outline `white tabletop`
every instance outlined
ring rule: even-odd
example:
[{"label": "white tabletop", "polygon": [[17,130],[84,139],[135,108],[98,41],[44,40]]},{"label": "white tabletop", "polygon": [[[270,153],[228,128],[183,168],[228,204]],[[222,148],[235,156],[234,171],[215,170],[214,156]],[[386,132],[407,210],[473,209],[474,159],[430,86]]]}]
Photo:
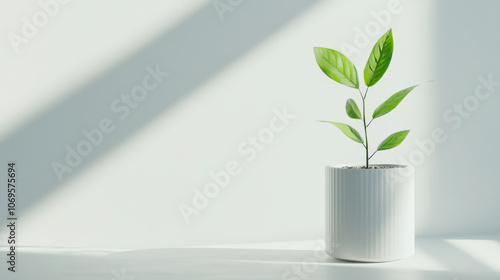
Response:
[{"label": "white tabletop", "polygon": [[[323,240],[316,240],[276,243],[173,248],[126,251],[117,251],[90,249],[50,248],[23,248],[18,251],[17,273],[8,272],[3,264],[0,279],[53,280],[94,279],[116,280],[165,279],[183,280],[212,279],[287,279],[291,280],[314,279],[324,279],[347,280],[351,279],[386,280],[431,280],[500,279],[500,235],[471,238],[455,238],[441,239],[435,238],[417,239],[415,255],[408,259],[387,263],[360,263],[339,261],[325,255],[323,251]],[[6,251],[3,247],[2,254]]]}]

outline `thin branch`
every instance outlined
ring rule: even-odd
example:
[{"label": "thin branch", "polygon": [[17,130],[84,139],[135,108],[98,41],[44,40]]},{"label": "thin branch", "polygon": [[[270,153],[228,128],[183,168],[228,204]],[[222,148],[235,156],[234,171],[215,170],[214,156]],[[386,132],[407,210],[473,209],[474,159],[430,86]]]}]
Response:
[{"label": "thin branch", "polygon": [[364,100],[364,99],[363,95],[360,89],[358,88],[359,93],[361,98]]},{"label": "thin branch", "polygon": [[362,98],[365,99],[368,91],[369,87],[367,87],[365,93],[364,97]]},{"label": "thin branch", "polygon": [[378,150],[377,150],[367,159],[371,159],[375,154]]},{"label": "thin branch", "polygon": [[374,119],[372,119],[367,125],[367,127],[369,127],[371,123]]}]

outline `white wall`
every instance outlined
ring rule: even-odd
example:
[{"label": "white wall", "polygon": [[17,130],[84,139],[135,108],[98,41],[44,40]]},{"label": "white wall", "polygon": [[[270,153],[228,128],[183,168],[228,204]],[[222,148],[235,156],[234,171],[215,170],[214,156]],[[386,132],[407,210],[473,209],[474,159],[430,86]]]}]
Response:
[{"label": "white wall", "polygon": [[[493,223],[500,207],[494,200],[500,193],[493,179],[497,154],[496,106],[500,101],[493,93],[456,131],[441,115],[473,93],[480,76],[500,77],[494,63],[500,41],[493,31],[499,20],[493,12],[500,5],[493,1],[474,7],[449,1],[400,1],[388,24],[376,32],[365,46],[355,45],[356,28],[365,29],[376,22],[370,11],[380,12],[388,9],[388,1],[243,1],[219,17],[212,1],[142,1],[73,1],[67,4],[16,53],[6,38],[0,44],[3,65],[0,92],[4,97],[0,109],[0,153],[4,161],[17,160],[19,168],[20,245],[119,248],[146,248],[188,245],[276,241],[321,238],[324,230],[324,165],[362,162],[362,148],[343,136],[333,127],[315,121],[321,119],[350,122],[343,111],[346,98],[359,98],[357,93],[330,80],[321,73],[314,60],[312,47],[319,46],[341,49],[346,44],[359,47],[359,52],[349,55],[361,74],[372,45],[390,26],[394,29],[395,53],[389,70],[368,96],[370,112],[391,94],[405,87],[430,80],[437,82],[420,85],[393,113],[370,125],[372,143],[377,143],[393,131],[412,129],[405,143],[396,149],[375,155],[375,162],[388,163],[409,161],[416,166],[417,231],[418,235],[487,233],[500,231],[500,225]],[[187,224],[179,210],[180,204],[192,205],[193,191],[211,182],[210,172],[218,172],[237,162],[239,172],[219,194]],[[64,173],[60,182],[51,165],[56,161],[65,164],[66,145],[74,149],[85,138],[80,131],[96,129],[103,119],[110,119],[115,127],[70,173]],[[125,117],[111,108],[115,101],[142,83],[149,65],[170,74]],[[266,131],[278,111],[285,109],[294,116],[254,158],[237,149],[253,136]],[[23,17],[32,15],[41,8],[30,1],[1,3],[2,34],[20,33]],[[436,145],[436,151],[419,161],[417,141],[428,139],[436,128],[443,129],[448,141]],[[465,16],[482,20],[463,22]],[[7,208],[2,198],[0,209]]]}]

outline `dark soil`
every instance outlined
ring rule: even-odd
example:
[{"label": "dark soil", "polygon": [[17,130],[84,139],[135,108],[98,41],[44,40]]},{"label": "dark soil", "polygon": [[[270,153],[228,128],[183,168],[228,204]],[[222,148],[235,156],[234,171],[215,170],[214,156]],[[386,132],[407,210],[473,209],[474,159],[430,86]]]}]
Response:
[{"label": "dark soil", "polygon": [[400,168],[403,166],[395,165],[370,165],[369,168],[367,168],[364,166],[345,166],[341,168],[348,169],[387,169]]}]

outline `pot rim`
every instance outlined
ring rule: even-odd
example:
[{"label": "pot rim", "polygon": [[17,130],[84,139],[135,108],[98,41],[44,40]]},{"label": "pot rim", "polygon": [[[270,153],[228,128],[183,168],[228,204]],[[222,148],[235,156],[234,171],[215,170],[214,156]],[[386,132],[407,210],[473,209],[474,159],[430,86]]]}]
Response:
[{"label": "pot rim", "polygon": [[369,171],[392,170],[396,169],[405,168],[413,169],[413,166],[409,165],[399,164],[370,164],[370,166],[390,167],[392,168],[379,169],[375,169],[355,168],[345,168],[348,167],[357,167],[364,166],[364,164],[336,164],[334,165],[327,165],[326,168],[342,170],[352,170]]}]

